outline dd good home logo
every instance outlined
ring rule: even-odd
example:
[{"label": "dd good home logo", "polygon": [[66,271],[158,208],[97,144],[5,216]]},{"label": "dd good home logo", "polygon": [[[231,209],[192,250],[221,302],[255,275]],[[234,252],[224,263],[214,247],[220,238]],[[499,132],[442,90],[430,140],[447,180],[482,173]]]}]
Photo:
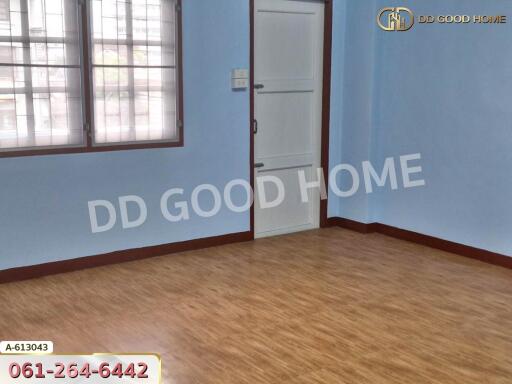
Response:
[{"label": "dd good home logo", "polygon": [[413,27],[414,23],[414,16],[413,12],[409,9],[404,7],[388,7],[382,9],[379,13],[377,18],[377,22],[380,28],[386,31],[408,31]]}]

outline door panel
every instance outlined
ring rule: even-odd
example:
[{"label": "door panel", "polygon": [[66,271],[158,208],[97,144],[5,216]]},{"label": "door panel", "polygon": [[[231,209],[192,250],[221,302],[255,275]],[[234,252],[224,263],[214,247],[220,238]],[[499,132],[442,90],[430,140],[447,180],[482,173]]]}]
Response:
[{"label": "door panel", "polygon": [[312,142],[314,130],[314,113],[312,106],[312,92],[291,92],[273,92],[271,93],[261,92],[258,98],[258,109],[261,113],[257,115],[258,117],[259,126],[262,128],[256,136],[255,142],[258,149],[257,157],[262,158],[281,156],[298,155],[312,152]]},{"label": "door panel", "polygon": [[[310,167],[297,168],[293,168],[273,170],[268,172],[261,172],[262,175],[269,174],[276,176],[282,181],[285,187],[285,198],[283,203],[278,207],[270,209],[261,209],[258,198],[256,201],[255,222],[265,224],[272,230],[269,234],[259,232],[260,237],[271,234],[275,235],[293,232],[304,229],[309,229],[309,225],[313,220],[313,216],[314,212],[310,203],[302,203],[297,172],[300,169],[304,170],[307,176],[310,177]],[[277,188],[271,184],[265,189],[267,201],[274,201],[277,196]]]},{"label": "door panel", "polygon": [[[255,84],[259,85],[255,91],[255,116],[258,122],[258,131],[255,137],[255,162],[265,165],[256,170],[256,177],[263,175],[271,175],[279,177],[285,186],[286,196],[285,201],[278,208],[262,209],[259,204],[258,190],[256,190],[255,228],[257,237],[293,232],[298,230],[318,227],[320,198],[318,191],[312,193],[309,203],[303,203],[301,199],[298,172],[304,170],[309,181],[316,178],[316,170],[320,165],[320,155],[323,63],[324,5],[323,1],[273,0],[255,0]],[[272,194],[270,185],[268,187],[267,199]]]},{"label": "door panel", "polygon": [[[258,59],[258,65],[256,69],[256,78],[265,77],[265,79],[303,79],[312,78],[314,74],[314,58],[311,54],[315,43],[314,38],[314,13],[308,13],[299,6],[295,9],[286,10],[288,4],[268,4],[268,2],[260,2],[262,8],[258,11],[256,27],[258,31],[258,38],[255,45],[257,52],[265,52]],[[267,3],[267,10],[262,4]],[[279,60],[282,56],[286,60]],[[277,3],[284,3],[278,0]]]}]

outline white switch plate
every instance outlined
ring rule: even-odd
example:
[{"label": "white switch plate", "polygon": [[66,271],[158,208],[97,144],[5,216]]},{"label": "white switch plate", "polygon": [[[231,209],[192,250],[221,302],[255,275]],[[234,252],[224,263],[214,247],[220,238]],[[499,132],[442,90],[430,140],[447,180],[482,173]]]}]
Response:
[{"label": "white switch plate", "polygon": [[240,68],[236,69],[233,69],[232,74],[232,78],[235,79],[248,79],[249,77],[249,73],[248,69],[245,69]]}]

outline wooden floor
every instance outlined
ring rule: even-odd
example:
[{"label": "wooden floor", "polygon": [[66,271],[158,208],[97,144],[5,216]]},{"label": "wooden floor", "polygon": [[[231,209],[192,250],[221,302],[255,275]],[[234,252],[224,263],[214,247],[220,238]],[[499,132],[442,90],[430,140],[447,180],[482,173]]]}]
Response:
[{"label": "wooden floor", "polygon": [[162,355],[166,383],[272,384],[321,383],[405,383],[409,384],[432,383],[512,383],[512,271],[376,234],[364,235],[334,228],[192,252],[0,286],[0,340],[54,340],[57,352],[156,352]]}]

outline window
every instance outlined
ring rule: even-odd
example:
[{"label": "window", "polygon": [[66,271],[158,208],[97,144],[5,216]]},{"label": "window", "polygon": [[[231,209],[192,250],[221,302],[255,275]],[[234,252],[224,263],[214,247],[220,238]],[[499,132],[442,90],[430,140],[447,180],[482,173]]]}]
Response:
[{"label": "window", "polygon": [[78,51],[79,41],[77,9],[59,0],[47,1],[45,5],[43,0],[0,0],[0,148],[48,147],[62,145],[79,145],[84,143],[84,137],[81,111],[80,56]]},{"label": "window", "polygon": [[175,5],[172,1],[152,0],[92,0],[92,32],[95,124],[94,136],[96,143],[104,143],[133,142],[177,139],[176,99],[175,32]]},{"label": "window", "polygon": [[180,26],[178,0],[0,0],[0,155],[74,152],[182,145],[182,120],[179,34]]}]

